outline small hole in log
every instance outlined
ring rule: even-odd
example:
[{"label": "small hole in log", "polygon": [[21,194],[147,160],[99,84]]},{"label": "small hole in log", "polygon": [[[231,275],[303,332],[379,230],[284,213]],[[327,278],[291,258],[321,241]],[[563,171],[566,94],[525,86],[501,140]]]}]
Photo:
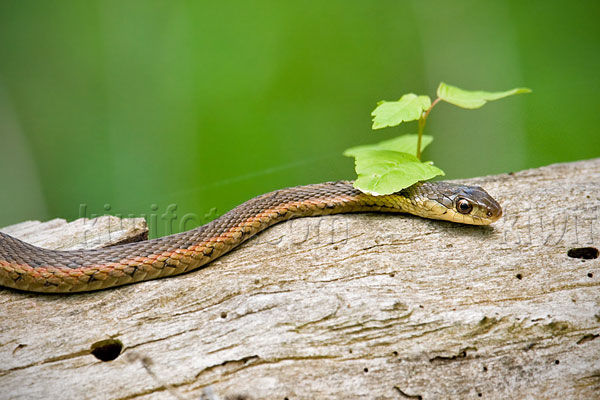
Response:
[{"label": "small hole in log", "polygon": [[223,311],[222,313],[221,311],[220,317],[224,319],[227,317],[227,313]]},{"label": "small hole in log", "polygon": [[573,248],[567,251],[567,255],[572,258],[589,259],[594,259],[599,258],[600,252],[597,248],[591,247],[582,247],[580,248]]},{"label": "small hole in log", "polygon": [[593,277],[593,273],[590,272],[586,275],[590,278],[592,278]]},{"label": "small hole in log", "polygon": [[482,397],[482,393],[478,393],[478,395],[477,393],[478,397]]},{"label": "small hole in log", "polygon": [[98,359],[105,362],[114,360],[119,356],[123,348],[123,344],[120,340],[112,339],[107,339],[92,344],[90,350],[92,355],[94,355]]},{"label": "small hole in log", "polygon": [[365,374],[366,373],[368,372],[368,368],[365,367],[364,370]]},{"label": "small hole in log", "polygon": [[557,365],[561,362],[559,360],[555,360],[554,363],[555,364]]},{"label": "small hole in log", "polygon": [[398,356],[398,352],[397,351],[393,351],[393,355],[396,356]]},{"label": "small hole in log", "polygon": [[523,277],[521,273],[517,273],[516,276],[517,279],[521,280]]},{"label": "small hole in log", "polygon": [[488,369],[487,366],[483,366],[483,371],[486,372],[487,372]]}]

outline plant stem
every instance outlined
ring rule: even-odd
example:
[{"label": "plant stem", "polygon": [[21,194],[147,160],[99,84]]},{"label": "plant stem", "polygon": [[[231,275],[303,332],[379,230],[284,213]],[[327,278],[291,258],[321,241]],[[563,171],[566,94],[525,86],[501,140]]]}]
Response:
[{"label": "plant stem", "polygon": [[420,161],[421,153],[421,149],[422,135],[426,124],[426,120],[429,114],[433,108],[441,99],[438,96],[433,102],[427,111],[425,111],[418,121],[418,133],[417,152],[416,156]]},{"label": "plant stem", "polygon": [[424,116],[420,116],[422,117],[418,120],[418,133],[417,152],[416,156],[420,161],[421,153],[421,147],[422,135],[424,128],[425,124],[425,120]]}]

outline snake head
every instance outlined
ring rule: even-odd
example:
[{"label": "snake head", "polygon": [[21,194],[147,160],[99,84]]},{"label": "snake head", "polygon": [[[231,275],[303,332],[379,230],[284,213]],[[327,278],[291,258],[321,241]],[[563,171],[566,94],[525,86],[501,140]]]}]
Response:
[{"label": "snake head", "polygon": [[443,182],[425,182],[415,189],[420,193],[415,197],[420,197],[426,203],[426,207],[431,212],[426,217],[473,225],[488,225],[498,220],[502,215],[502,209],[499,203],[482,188],[478,186],[469,186],[454,184]]}]

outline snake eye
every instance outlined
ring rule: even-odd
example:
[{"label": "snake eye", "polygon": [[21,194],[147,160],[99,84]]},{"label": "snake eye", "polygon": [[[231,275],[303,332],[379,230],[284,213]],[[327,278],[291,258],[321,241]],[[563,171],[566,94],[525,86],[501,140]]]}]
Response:
[{"label": "snake eye", "polygon": [[463,198],[462,198],[457,201],[456,206],[457,211],[462,214],[468,214],[472,211],[473,207],[473,205],[467,200]]}]

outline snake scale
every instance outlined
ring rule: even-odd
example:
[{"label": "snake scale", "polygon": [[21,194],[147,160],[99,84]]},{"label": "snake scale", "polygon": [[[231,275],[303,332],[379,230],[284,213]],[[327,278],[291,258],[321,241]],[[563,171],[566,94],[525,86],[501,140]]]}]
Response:
[{"label": "snake scale", "polygon": [[353,187],[351,181],[339,181],[288,188],[261,195],[242,204],[210,223],[189,231],[151,240],[92,250],[61,251],[39,248],[0,232],[0,285],[25,291],[59,293],[91,291],[180,274],[196,269],[219,257],[268,227],[285,220],[299,217],[358,212],[398,212],[467,224],[486,225],[495,221],[503,214],[500,206],[483,188],[440,182],[421,182],[394,194],[378,196],[363,193]]}]

